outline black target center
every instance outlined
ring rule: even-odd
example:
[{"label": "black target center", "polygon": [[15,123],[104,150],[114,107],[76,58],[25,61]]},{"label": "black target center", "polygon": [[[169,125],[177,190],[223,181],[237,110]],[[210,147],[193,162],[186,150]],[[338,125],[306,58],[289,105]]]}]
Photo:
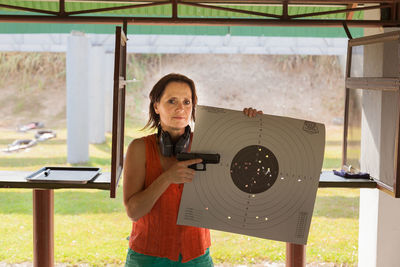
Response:
[{"label": "black target center", "polygon": [[272,187],[278,177],[279,169],[278,161],[272,151],[265,147],[258,145],[251,145],[240,150],[235,156],[232,161],[230,171],[233,182],[241,191],[248,193],[255,194],[263,192]]}]

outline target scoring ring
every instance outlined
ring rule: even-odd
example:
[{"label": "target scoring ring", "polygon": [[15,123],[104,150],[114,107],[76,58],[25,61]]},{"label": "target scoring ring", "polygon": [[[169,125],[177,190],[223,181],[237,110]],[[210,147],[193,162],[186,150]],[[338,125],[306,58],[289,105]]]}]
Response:
[{"label": "target scoring ring", "polygon": [[231,163],[230,170],[230,174],[233,182],[237,188],[246,193],[253,194],[261,193],[266,191],[274,185],[279,173],[279,166],[278,161],[274,153],[264,146],[258,145],[251,145],[241,149],[234,157]]}]

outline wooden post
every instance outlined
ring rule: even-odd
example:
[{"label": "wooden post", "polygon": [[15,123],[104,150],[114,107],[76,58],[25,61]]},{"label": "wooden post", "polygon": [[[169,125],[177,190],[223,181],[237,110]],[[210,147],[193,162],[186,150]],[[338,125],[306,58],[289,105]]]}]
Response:
[{"label": "wooden post", "polygon": [[306,247],[305,245],[301,245],[290,243],[286,243],[286,267],[305,267],[306,265]]},{"label": "wooden post", "polygon": [[33,257],[34,267],[54,267],[54,194],[53,190],[47,190],[33,189],[33,241],[34,253]]}]

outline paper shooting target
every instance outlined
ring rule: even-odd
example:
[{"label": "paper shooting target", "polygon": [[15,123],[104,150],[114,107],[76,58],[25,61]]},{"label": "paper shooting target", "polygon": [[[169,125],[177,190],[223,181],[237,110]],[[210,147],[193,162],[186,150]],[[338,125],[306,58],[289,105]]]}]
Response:
[{"label": "paper shooting target", "polygon": [[325,137],[325,128],[323,124],[284,117],[265,115],[258,115],[254,118],[246,117],[243,112],[204,106],[198,106],[196,112],[196,122],[191,152],[204,153],[219,153],[221,157],[219,164],[207,164],[207,171],[198,171],[192,182],[185,184],[182,196],[177,224],[196,226],[299,244],[306,244],[323,160]]}]

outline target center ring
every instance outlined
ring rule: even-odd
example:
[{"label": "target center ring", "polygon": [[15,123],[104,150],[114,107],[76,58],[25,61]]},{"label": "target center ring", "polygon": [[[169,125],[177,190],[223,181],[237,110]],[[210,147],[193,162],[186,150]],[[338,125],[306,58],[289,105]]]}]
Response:
[{"label": "target center ring", "polygon": [[252,145],[243,148],[235,155],[231,163],[230,171],[231,177],[234,183],[241,191],[252,194],[255,194],[264,192],[273,186],[279,174],[279,165],[276,157],[272,151],[265,147],[260,145]]}]

